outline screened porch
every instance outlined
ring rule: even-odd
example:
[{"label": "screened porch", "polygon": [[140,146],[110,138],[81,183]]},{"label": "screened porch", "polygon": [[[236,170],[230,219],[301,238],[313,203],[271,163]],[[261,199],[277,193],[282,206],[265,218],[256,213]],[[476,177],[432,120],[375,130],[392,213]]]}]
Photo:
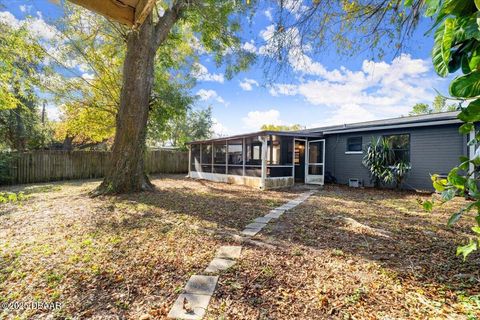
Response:
[{"label": "screened porch", "polygon": [[265,189],[292,186],[295,182],[306,183],[314,183],[323,184],[324,166],[324,142],[319,135],[309,135],[292,132],[275,132],[263,131],[252,134],[201,141],[192,142],[189,146],[190,153],[189,174],[191,178],[203,179],[247,185]]}]

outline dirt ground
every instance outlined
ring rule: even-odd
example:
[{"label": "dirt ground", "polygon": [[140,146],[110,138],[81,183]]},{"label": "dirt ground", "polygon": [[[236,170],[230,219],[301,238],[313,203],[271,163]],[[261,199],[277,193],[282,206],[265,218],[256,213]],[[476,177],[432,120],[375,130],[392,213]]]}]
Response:
[{"label": "dirt ground", "polygon": [[[43,309],[0,310],[0,318],[15,319],[77,318],[112,319],[163,319],[190,276],[203,270],[214,256],[217,247],[234,243],[231,234],[239,234],[246,224],[296,196],[302,190],[294,189],[262,192],[246,187],[186,179],[182,176],[167,175],[153,179],[158,191],[125,196],[89,198],[88,193],[99,181],[77,181],[0,188],[0,191],[24,191],[28,198],[24,200],[0,205],[0,302],[29,301],[60,302],[61,308],[51,311]],[[432,213],[423,212],[417,201],[431,197],[424,194],[328,186],[271,224],[255,239],[267,245],[245,245],[239,263],[220,275],[219,284],[207,312],[207,319],[474,319],[480,315],[480,254],[472,254],[466,262],[455,256],[455,246],[469,235],[467,220],[452,228],[445,227],[449,214],[465,200],[457,199]]]}]

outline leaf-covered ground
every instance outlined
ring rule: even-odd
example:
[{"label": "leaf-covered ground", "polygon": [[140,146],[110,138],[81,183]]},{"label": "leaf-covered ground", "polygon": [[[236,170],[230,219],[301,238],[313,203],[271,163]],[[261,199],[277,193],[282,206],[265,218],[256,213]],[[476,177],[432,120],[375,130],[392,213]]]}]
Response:
[{"label": "leaf-covered ground", "polygon": [[382,191],[369,189],[353,189],[341,186],[327,186],[303,204],[284,215],[257,238],[277,245],[277,250],[250,247],[243,252],[241,262],[220,277],[220,285],[209,309],[209,319],[225,318],[260,319],[475,319],[480,317],[480,261],[478,253],[473,255],[465,262],[455,256],[456,241],[463,239],[468,235],[468,225],[472,226],[473,221],[463,221],[454,228],[446,228],[446,222],[450,213],[465,200],[457,199],[432,213],[425,213],[417,201],[430,196],[411,192]]},{"label": "leaf-covered ground", "polygon": [[88,194],[99,182],[84,181],[33,185],[25,187],[9,188],[3,191],[23,191],[28,199],[0,205],[0,301],[28,301],[37,300],[47,302],[57,301],[62,303],[62,308],[53,312],[42,310],[0,310],[0,319],[33,319],[53,315],[57,318],[137,319],[148,314],[152,319],[165,317],[169,308],[191,275],[202,271],[213,257],[217,247],[232,240],[224,240],[211,231],[227,231],[237,233],[251,220],[295,196],[293,191],[260,192],[250,188],[210,182],[186,180],[181,176],[165,176],[152,181],[159,188],[156,192],[109,198],[90,198]]},{"label": "leaf-covered ground", "polygon": [[[0,301],[59,301],[63,308],[54,312],[43,310],[11,310],[0,313],[0,318],[41,319],[51,316],[55,318],[102,319],[162,319],[190,276],[203,271],[220,245],[234,244],[231,234],[238,234],[248,222],[294,197],[301,190],[261,191],[245,187],[202,181],[187,180],[180,176],[163,176],[153,180],[157,188],[156,192],[117,197],[89,198],[87,193],[99,183],[89,181],[43,184],[4,189],[0,191],[23,191],[28,199],[0,205]],[[457,199],[433,213],[424,213],[417,201],[430,196],[417,193],[354,189],[336,186],[328,186],[269,226],[255,240],[276,246],[245,244],[239,263],[222,274],[207,313],[207,319],[423,319],[428,318],[473,319],[480,311],[480,255],[474,254],[465,262],[454,256],[456,242],[469,234],[467,221],[462,221],[454,228],[447,228],[445,224],[450,212],[464,200]]]}]

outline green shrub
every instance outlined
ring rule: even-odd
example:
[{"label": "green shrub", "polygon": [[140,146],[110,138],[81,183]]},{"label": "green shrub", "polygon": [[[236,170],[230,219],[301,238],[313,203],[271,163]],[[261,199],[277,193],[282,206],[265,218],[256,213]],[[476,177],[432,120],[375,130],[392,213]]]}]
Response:
[{"label": "green shrub", "polygon": [[405,161],[395,159],[395,155],[388,140],[383,137],[375,139],[374,137],[368,146],[363,159],[364,166],[368,169],[373,183],[375,187],[379,187],[383,184],[390,184],[394,183],[397,188],[399,189],[411,167],[409,163]]}]

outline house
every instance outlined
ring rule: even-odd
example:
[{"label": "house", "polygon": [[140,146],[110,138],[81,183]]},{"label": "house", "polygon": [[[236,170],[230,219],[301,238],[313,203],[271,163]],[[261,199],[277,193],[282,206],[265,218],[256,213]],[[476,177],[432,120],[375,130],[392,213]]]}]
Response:
[{"label": "house", "polygon": [[463,155],[473,156],[473,147],[467,147],[468,137],[460,134],[458,129],[462,122],[457,118],[458,112],[446,112],[434,114],[412,116],[286,132],[264,131],[189,143],[190,149],[189,177],[203,179],[248,185],[264,189],[291,186],[296,183],[315,184],[323,185],[326,177],[332,179],[341,184],[348,184],[351,178],[366,186],[372,186],[368,171],[362,163],[364,151],[373,138],[383,136],[389,138],[396,158],[408,161],[412,167],[402,187],[407,189],[432,190],[431,174],[447,174],[451,168],[459,164],[459,157]]}]

